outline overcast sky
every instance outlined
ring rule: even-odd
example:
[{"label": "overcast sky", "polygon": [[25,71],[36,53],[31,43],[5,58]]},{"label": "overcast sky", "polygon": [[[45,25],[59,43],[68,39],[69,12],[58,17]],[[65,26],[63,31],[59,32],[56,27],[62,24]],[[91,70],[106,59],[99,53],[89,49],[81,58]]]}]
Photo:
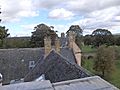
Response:
[{"label": "overcast sky", "polygon": [[58,33],[65,32],[68,30],[71,25],[80,25],[80,27],[85,31],[82,33],[87,34],[91,34],[93,30],[97,29],[98,28],[102,28],[110,30],[113,33],[120,33],[120,0],[0,0],[0,4],[2,13],[0,16],[2,19],[1,25],[6,26],[6,28],[8,28],[11,35],[12,36],[30,36],[32,31],[34,31],[33,28],[38,24],[43,23],[49,26],[54,26],[55,30],[59,31],[58,32]]}]

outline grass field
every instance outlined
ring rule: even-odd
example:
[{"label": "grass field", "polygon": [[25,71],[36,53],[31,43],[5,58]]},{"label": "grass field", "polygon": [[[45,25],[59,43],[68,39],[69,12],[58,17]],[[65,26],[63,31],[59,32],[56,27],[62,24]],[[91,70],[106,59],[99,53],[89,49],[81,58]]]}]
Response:
[{"label": "grass field", "polygon": [[[116,68],[114,72],[111,76],[111,79],[107,81],[109,82],[116,86],[116,87],[120,88],[120,59],[116,60],[115,59],[115,64]],[[87,69],[89,71],[93,73],[94,73],[93,67],[94,61],[91,59],[88,60],[87,58],[85,61],[84,59],[84,66],[83,67]],[[84,52],[89,52],[87,53],[91,52],[89,53],[93,52],[94,54],[95,48],[92,52],[92,50],[90,46],[87,47],[86,45],[82,50],[84,50]],[[119,52],[116,53],[120,53],[120,49],[119,51],[120,47],[118,47]]]},{"label": "grass field", "polygon": [[83,46],[82,48],[82,52],[91,53],[95,51],[96,51],[96,49],[91,47],[92,46]]}]

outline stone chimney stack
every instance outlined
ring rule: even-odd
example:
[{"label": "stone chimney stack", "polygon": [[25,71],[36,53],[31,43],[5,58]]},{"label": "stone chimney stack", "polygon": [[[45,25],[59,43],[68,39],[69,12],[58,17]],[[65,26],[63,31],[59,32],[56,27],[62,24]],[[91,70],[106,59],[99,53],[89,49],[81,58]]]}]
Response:
[{"label": "stone chimney stack", "polygon": [[57,37],[55,41],[55,49],[59,54],[60,50],[60,39]]},{"label": "stone chimney stack", "polygon": [[75,38],[76,36],[75,32],[70,31],[68,35],[69,43],[69,47],[72,48],[73,48],[73,42],[75,42]]},{"label": "stone chimney stack", "polygon": [[61,33],[61,38],[65,38],[65,34],[63,33]]},{"label": "stone chimney stack", "polygon": [[46,57],[49,53],[51,49],[51,38],[49,37],[45,37],[44,40],[44,45],[45,51],[45,55]]}]

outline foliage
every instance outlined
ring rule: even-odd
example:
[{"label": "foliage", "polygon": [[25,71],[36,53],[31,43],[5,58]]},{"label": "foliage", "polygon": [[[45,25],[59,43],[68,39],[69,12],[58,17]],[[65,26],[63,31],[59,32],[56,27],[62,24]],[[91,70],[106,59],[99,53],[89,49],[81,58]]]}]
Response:
[{"label": "foliage", "polygon": [[[113,74],[112,72],[111,79],[108,79],[108,82],[112,83],[114,85],[119,88],[120,88],[120,78],[119,80],[120,76],[120,58],[119,60],[115,60],[115,64],[116,68],[114,72]],[[86,60],[88,59],[84,60],[84,64],[83,67],[90,71],[90,72],[95,73],[94,69],[93,71],[94,60]]]},{"label": "foliage", "polygon": [[120,37],[116,37],[115,42],[116,45],[120,46]]},{"label": "foliage", "polygon": [[113,36],[111,32],[105,29],[98,29],[92,32],[93,40],[93,44],[92,42],[93,46],[98,47],[104,44],[107,45],[113,45],[114,40]]},{"label": "foliage", "polygon": [[[43,47],[44,46],[44,39],[46,36],[50,36],[52,40],[52,44],[54,44],[55,38],[57,37],[57,35],[55,31],[51,30],[51,27],[48,26],[44,24],[39,24],[39,25],[37,25],[36,27],[34,27],[34,29],[36,31],[32,32],[31,41],[30,42],[31,43],[31,47]],[[53,28],[53,27],[52,28]]]},{"label": "foliage", "polygon": [[8,31],[9,30],[4,27],[6,26],[0,26],[0,34],[1,46],[3,46],[3,43],[4,39],[10,35],[11,34],[7,33]]},{"label": "foliage", "polygon": [[85,35],[83,39],[85,45],[92,45],[93,39],[92,40],[92,35]]},{"label": "foliage", "polygon": [[81,36],[83,32],[83,31],[80,27],[79,25],[71,25],[68,31],[66,32],[67,34],[71,31],[72,31],[76,33],[76,36]]},{"label": "foliage", "polygon": [[[0,15],[1,13],[1,7],[0,9]],[[0,21],[1,23],[1,19],[0,17]]]},{"label": "foliage", "polygon": [[6,38],[4,41],[4,47],[2,48],[26,48],[30,47],[30,40],[29,42],[30,38],[31,37],[9,37],[11,38]]},{"label": "foliage", "polygon": [[70,31],[75,32],[76,36],[76,42],[78,45],[79,46],[83,45],[82,44],[82,35],[83,31],[79,25],[71,25],[69,29],[66,33],[69,34],[69,32],[72,32]]},{"label": "foliage", "polygon": [[[120,76],[120,54],[118,58],[118,55],[117,58],[115,54],[115,69],[114,73],[111,74],[111,78],[107,80],[109,81],[108,82],[112,83],[114,85],[119,88],[120,88],[120,78],[119,80]],[[81,62],[84,64],[82,66],[91,72],[95,74],[95,71],[93,70],[94,64],[94,60],[92,59],[89,60],[84,58],[83,59],[84,62]],[[92,51],[90,53],[93,52],[93,54],[97,52],[94,52],[94,48],[90,48],[90,46],[83,46],[83,49],[85,52],[89,50]],[[115,53],[118,54],[120,53],[120,47],[118,46],[113,46],[114,50],[115,48]],[[89,52],[87,53],[89,54]]]},{"label": "foliage", "polygon": [[82,66],[89,71],[93,73],[94,73],[93,64],[94,66],[94,60],[93,59],[87,60],[89,59],[84,59],[84,64]]},{"label": "foliage", "polygon": [[96,58],[94,64],[94,69],[96,72],[98,74],[104,78],[106,79],[110,78],[110,76],[113,72],[115,68],[115,63],[114,65],[115,61],[115,53],[113,47],[100,46],[97,51],[96,56]]}]

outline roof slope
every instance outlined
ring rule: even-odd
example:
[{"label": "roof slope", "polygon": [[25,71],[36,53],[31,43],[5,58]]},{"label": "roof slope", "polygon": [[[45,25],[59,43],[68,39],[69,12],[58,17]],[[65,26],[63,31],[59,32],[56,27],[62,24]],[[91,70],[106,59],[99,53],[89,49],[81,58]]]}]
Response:
[{"label": "roof slope", "polygon": [[16,48],[12,49],[0,49],[0,74],[1,72],[4,77],[3,78],[3,82],[4,84],[8,84],[10,81],[11,80],[23,78],[29,71],[29,61],[35,61],[35,64],[44,54],[44,48]]},{"label": "roof slope", "polygon": [[53,85],[55,89],[56,90],[119,90],[119,89],[109,83],[98,76],[93,76],[91,77],[90,77],[79,79],[72,80],[66,81],[55,83]]},{"label": "roof slope", "polygon": [[60,53],[65,59],[74,64],[76,63],[75,57],[73,53],[72,49],[65,47],[67,48],[61,48]]},{"label": "roof slope", "polygon": [[22,83],[14,84],[2,86],[0,86],[0,90],[119,90],[119,89],[109,83],[101,78],[97,76],[93,76],[91,77],[90,77],[79,79],[64,81],[62,82],[52,83],[48,80],[43,81],[39,81],[27,82]]},{"label": "roof slope", "polygon": [[84,77],[88,77],[90,75],[84,71],[83,68],[80,67],[75,64],[73,64],[68,61],[59,54],[57,53],[53,50],[52,50],[48,56],[43,60],[40,60],[33,70],[32,71],[28,73],[24,79],[26,81],[32,81],[39,77],[43,74],[45,74],[45,77],[46,79],[51,81],[52,83],[57,82],[68,80],[76,79]]}]

